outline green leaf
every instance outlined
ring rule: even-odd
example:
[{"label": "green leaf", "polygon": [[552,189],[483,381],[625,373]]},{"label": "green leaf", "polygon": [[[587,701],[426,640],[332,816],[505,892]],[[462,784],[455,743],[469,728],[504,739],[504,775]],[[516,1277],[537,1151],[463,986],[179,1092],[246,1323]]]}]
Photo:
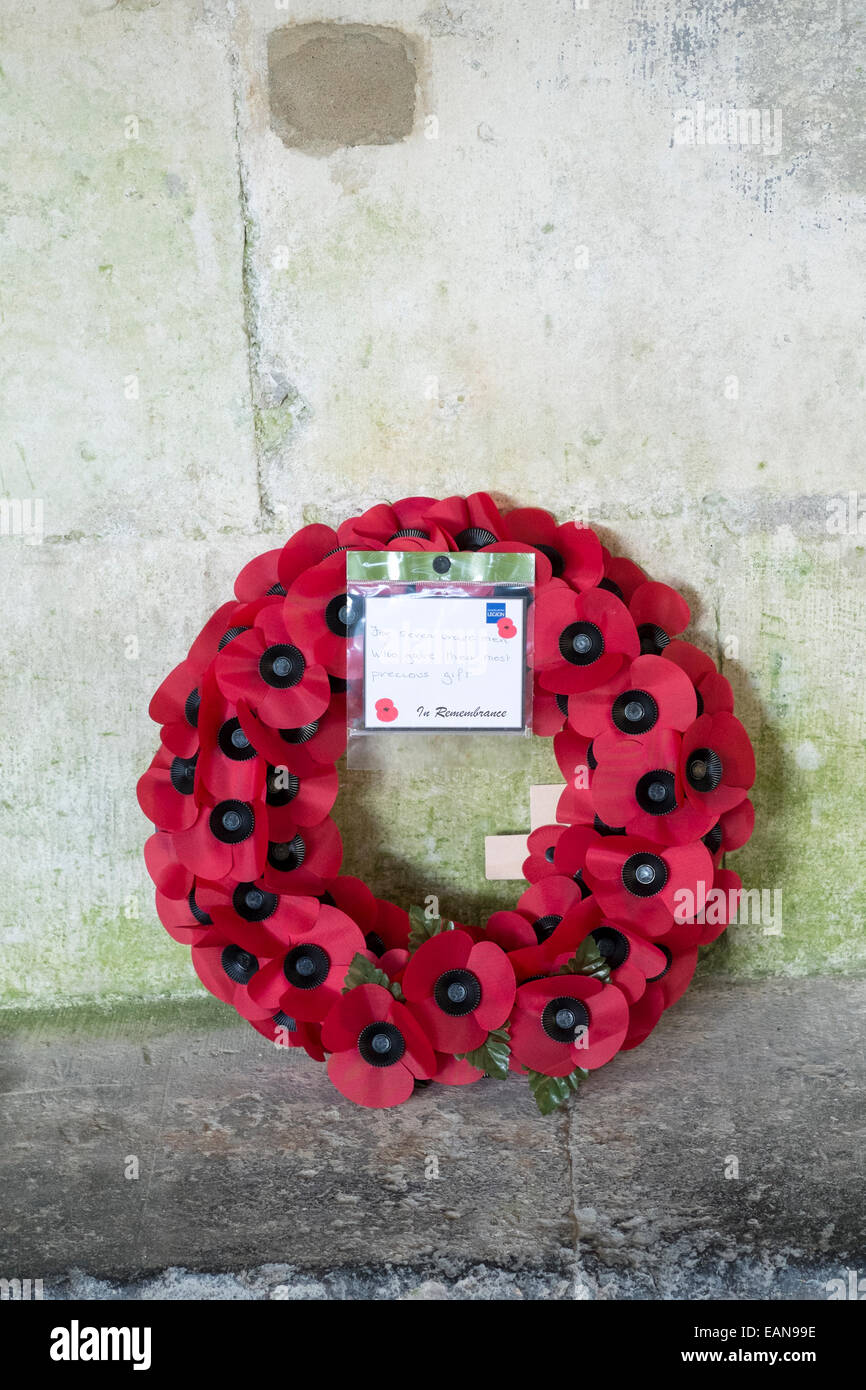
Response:
[{"label": "green leaf", "polygon": [[426,914],[425,909],[418,906],[413,906],[409,908],[410,928],[408,942],[408,949],[411,956],[425,941],[445,931],[454,930],[455,925],[453,921],[443,919],[438,915],[431,917]]},{"label": "green leaf", "polygon": [[605,959],[601,954],[591,933],[581,943],[574,954],[556,973],[557,975],[572,974],[579,974],[599,979],[606,983],[610,978],[610,968]]},{"label": "green leaf", "polygon": [[456,1054],[458,1058],[467,1060],[471,1064],[496,1079],[506,1079],[509,1073],[510,1045],[509,1024],[507,1023],[489,1033],[480,1047],[464,1054]]},{"label": "green leaf", "polygon": [[529,1085],[541,1115],[548,1115],[558,1108],[578,1090],[580,1083],[586,1079],[589,1073],[585,1069],[577,1068],[567,1076],[553,1077],[528,1069]]},{"label": "green leaf", "polygon": [[360,953],[355,953],[346,974],[343,989],[344,994],[353,988],[363,984],[373,984],[386,988],[398,1002],[404,1002],[405,997],[399,982],[392,981],[388,975],[376,966],[365,956]]}]

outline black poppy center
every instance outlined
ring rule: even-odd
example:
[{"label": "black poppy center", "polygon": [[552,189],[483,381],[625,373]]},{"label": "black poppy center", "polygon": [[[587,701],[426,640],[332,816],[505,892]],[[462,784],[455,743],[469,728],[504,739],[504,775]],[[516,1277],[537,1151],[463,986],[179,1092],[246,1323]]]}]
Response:
[{"label": "black poppy center", "polygon": [[558,708],[564,717],[567,717],[568,713],[568,699],[567,695],[561,694],[556,694],[555,699]]},{"label": "black poppy center", "polygon": [[551,999],[544,1008],[541,1021],[544,1030],[550,1038],[560,1043],[574,1045],[578,1034],[589,1025],[589,1015],[587,1009],[580,1000],[567,996]]},{"label": "black poppy center", "polygon": [[595,623],[578,621],[568,625],[561,633],[559,639],[559,649],[564,659],[578,666],[587,666],[598,660],[604,651],[605,647],[603,634]]},{"label": "black poppy center", "polygon": [[642,775],[635,788],[635,797],[640,808],[645,812],[652,815],[664,815],[676,809],[675,784],[674,774],[668,770],[655,770]]},{"label": "black poppy center", "polygon": [[430,539],[429,532],[420,528],[413,528],[403,528],[397,531],[392,535],[387,543],[388,544],[400,539],[408,538],[425,539]]},{"label": "black poppy center", "polygon": [[260,922],[272,915],[278,904],[278,896],[264,890],[254,883],[241,883],[235,888],[232,901],[235,912],[247,922]]},{"label": "black poppy center", "polygon": [[722,845],[723,835],[720,822],[717,822],[702,838],[702,842],[712,855],[716,854]]},{"label": "black poppy center", "polygon": [[227,800],[217,804],[212,811],[210,817],[210,828],[216,839],[227,844],[237,844],[248,838],[253,832],[255,821],[253,810],[247,803],[236,800]]},{"label": "black poppy center", "polygon": [[259,671],[264,682],[273,688],[284,689],[292,687],[299,683],[303,676],[306,666],[305,659],[298,648],[289,644],[276,644],[267,648],[260,658]]},{"label": "black poppy center", "polygon": [[270,842],[268,848],[267,859],[272,868],[281,872],[290,872],[301,866],[306,856],[306,844],[298,833],[289,842]]},{"label": "black poppy center", "polygon": [[435,1002],[442,1011],[453,1017],[461,1017],[470,1013],[478,1007],[481,999],[481,986],[477,978],[471,971],[464,969],[454,969],[444,973],[436,982],[433,993]]},{"label": "black poppy center", "polygon": [[657,949],[661,950],[665,957],[665,966],[656,976],[646,978],[648,983],[656,982],[662,979],[670,970],[673,962],[673,958],[669,948],[659,943],[654,943],[657,947]]},{"label": "black poppy center", "polygon": [[668,869],[662,857],[650,853],[639,852],[630,856],[623,865],[621,875],[623,884],[627,891],[636,897],[647,898],[653,896],[662,890],[668,879]]},{"label": "black poppy center", "polygon": [[551,863],[554,861],[555,855],[555,845],[548,845],[544,852],[544,858],[546,862]]},{"label": "black poppy center", "polygon": [[596,832],[604,837],[615,835],[624,836],[626,832],[624,827],[610,827],[596,814],[594,817],[593,827]]},{"label": "black poppy center", "polygon": [[640,690],[629,690],[624,692],[614,701],[611,711],[611,718],[616,728],[621,732],[627,734],[640,734],[648,731],[656,724],[658,717],[658,707],[654,698],[647,692]]},{"label": "black poppy center", "polygon": [[325,950],[317,943],[302,943],[291,950],[285,957],[283,968],[285,976],[290,984],[302,990],[312,990],[322,985],[327,978],[330,968],[330,958]]},{"label": "black poppy center", "polygon": [[218,644],[218,650],[221,651],[233,640],[244,632],[250,630],[247,626],[231,626],[223,635]]},{"label": "black poppy center", "polygon": [[546,940],[553,932],[562,920],[562,915],[548,914],[535,920],[532,925],[538,943],[540,944]]},{"label": "black poppy center", "polygon": [[627,937],[615,927],[606,924],[591,932],[598,950],[612,971],[622,965],[628,957],[630,952],[630,944]]},{"label": "black poppy center", "polygon": [[202,925],[212,925],[212,917],[195,902],[194,888],[191,889],[187,899],[189,909],[192,915],[197,922]]},{"label": "black poppy center", "polygon": [[373,930],[365,936],[365,943],[368,949],[370,950],[378,957],[382,956],[385,952],[387,948],[385,943],[381,936]]},{"label": "black poppy center", "polygon": [[177,756],[173,759],[170,770],[170,778],[173,788],[183,795],[191,795],[194,789],[194,780],[197,754],[191,758],[185,759]]},{"label": "black poppy center", "polygon": [[588,745],[586,754],[587,764],[590,770],[593,771],[597,768],[598,762],[594,752],[594,740],[591,740]]},{"label": "black poppy center", "polygon": [[233,761],[246,761],[256,756],[256,751],[241,727],[238,718],[232,718],[223,723],[218,734],[218,744],[224,755]]},{"label": "black poppy center", "polygon": [[279,1011],[273,1015],[272,1022],[280,1028],[288,1032],[297,1032],[297,1021],[282,1011]]},{"label": "black poppy center", "polygon": [[313,738],[317,732],[319,725],[317,720],[306,725],[278,730],[283,741],[293,745],[302,744]]},{"label": "black poppy center", "polygon": [[297,796],[300,788],[300,779],[283,766],[269,766],[267,773],[267,789],[266,798],[267,804],[276,807],[287,805]]},{"label": "black poppy center", "polygon": [[686,768],[686,777],[692,788],[700,792],[710,792],[716,789],[722,780],[723,770],[722,761],[717,752],[708,748],[698,748],[693,751],[689,757]]},{"label": "black poppy center", "polygon": [[259,968],[258,960],[253,954],[236,945],[228,945],[223,950],[221,956],[221,963],[223,971],[234,983],[246,985]]},{"label": "black poppy center", "polygon": [[361,1057],[370,1065],[378,1068],[391,1066],[400,1061],[407,1049],[402,1033],[393,1023],[383,1021],[369,1024],[360,1033],[357,1044]]},{"label": "black poppy center", "polygon": [[358,603],[349,596],[344,593],[335,596],[330,600],[325,609],[325,620],[328,627],[333,634],[339,637],[347,638],[356,626],[360,615]]},{"label": "black poppy center", "polygon": [[559,551],[552,547],[538,543],[535,548],[545,555],[551,564],[553,576],[560,577],[564,571],[565,567],[565,562],[563,557]]},{"label": "black poppy center", "polygon": [[618,584],[608,577],[604,577],[599,582],[598,587],[612,593],[622,601],[624,602],[624,595],[622,590]]},{"label": "black poppy center", "polygon": [[184,706],[184,716],[187,723],[193,728],[197,727],[199,711],[201,700],[199,689],[195,687],[187,696]]},{"label": "black poppy center", "polygon": [[637,630],[640,641],[640,650],[642,655],[649,654],[659,655],[670,642],[670,638],[664,629],[657,624],[646,623],[638,626]]},{"label": "black poppy center", "polygon": [[482,527],[468,527],[460,532],[454,539],[458,550],[467,551],[476,551],[496,543],[497,538],[491,531]]}]

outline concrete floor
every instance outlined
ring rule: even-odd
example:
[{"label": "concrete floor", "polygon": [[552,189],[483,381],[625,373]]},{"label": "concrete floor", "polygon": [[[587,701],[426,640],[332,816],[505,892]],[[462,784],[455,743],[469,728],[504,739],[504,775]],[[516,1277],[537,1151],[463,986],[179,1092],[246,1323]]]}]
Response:
[{"label": "concrete floor", "polygon": [[646,1045],[595,1076],[567,1112],[543,1120],[519,1081],[461,1089],[429,1088],[396,1112],[364,1112],[339,1098],[310,1060],[269,1046],[218,1010],[193,1008],[183,1026],[169,1025],[158,1009],[80,1026],[58,1014],[15,1030],[4,1050],[2,1113],[8,1142],[0,1168],[4,1199],[0,1269],[41,1279],[52,1296],[287,1297],[826,1298],[828,1281],[866,1267],[862,1032],[866,983],[824,979],[730,985],[711,980],[685,997]]}]

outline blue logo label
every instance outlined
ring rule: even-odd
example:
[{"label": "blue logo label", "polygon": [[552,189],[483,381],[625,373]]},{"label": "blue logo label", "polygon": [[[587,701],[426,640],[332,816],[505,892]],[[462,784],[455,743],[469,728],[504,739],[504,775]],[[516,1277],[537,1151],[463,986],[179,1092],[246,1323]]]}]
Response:
[{"label": "blue logo label", "polygon": [[505,603],[487,602],[486,607],[486,623],[492,623],[497,622],[506,617],[506,610]]}]

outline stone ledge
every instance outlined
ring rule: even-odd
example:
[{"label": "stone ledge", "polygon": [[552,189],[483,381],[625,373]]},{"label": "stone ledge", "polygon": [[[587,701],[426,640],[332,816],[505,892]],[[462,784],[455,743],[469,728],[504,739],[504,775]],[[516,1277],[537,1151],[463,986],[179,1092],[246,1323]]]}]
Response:
[{"label": "stone ledge", "polygon": [[[5,1046],[2,1101],[7,1139],[0,1169],[7,1195],[0,1255],[3,1270],[45,1278],[53,1296],[219,1297],[266,1298],[285,1285],[294,1297],[547,1298],[826,1297],[826,1281],[864,1265],[861,1024],[866,981],[819,979],[741,984],[707,981],[684,998],[648,1043],[591,1080],[567,1114],[542,1119],[518,1081],[460,1089],[430,1088],[395,1112],[365,1112],[343,1101],[309,1059],[273,1049],[240,1025],[212,1026],[198,1015],[191,1029],[170,1028],[142,1039],[140,1029],[77,1034],[71,1048],[63,1033],[26,1024]],[[140,1161],[138,1181],[123,1177],[130,1154]],[[424,1177],[431,1155],[439,1165],[439,1180]],[[733,1156],[739,1162],[739,1179],[724,1177]]]}]

